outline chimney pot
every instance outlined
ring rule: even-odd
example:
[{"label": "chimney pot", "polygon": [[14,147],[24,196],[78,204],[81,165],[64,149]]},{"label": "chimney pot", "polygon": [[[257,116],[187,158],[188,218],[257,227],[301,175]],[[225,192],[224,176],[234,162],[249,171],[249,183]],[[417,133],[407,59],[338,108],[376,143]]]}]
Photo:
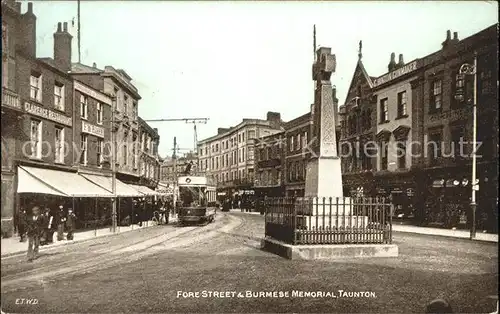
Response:
[{"label": "chimney pot", "polygon": [[17,13],[21,13],[21,5],[23,5],[19,2],[17,2],[15,3],[16,11]]},{"label": "chimney pot", "polygon": [[33,4],[34,3],[30,2],[28,4],[28,10],[27,12],[32,14],[33,12]]},{"label": "chimney pot", "polygon": [[399,65],[403,65],[404,63],[403,54],[399,54]]},{"label": "chimney pot", "polygon": [[95,67],[97,66],[95,62],[93,64],[93,68],[97,68]]},{"label": "chimney pot", "polygon": [[65,22],[63,24],[63,31],[66,32],[68,31],[68,24],[69,23]]},{"label": "chimney pot", "polygon": [[61,32],[62,30],[62,23],[60,22],[58,22],[57,28],[57,32]]},{"label": "chimney pot", "polygon": [[447,35],[446,40],[448,40],[446,41],[451,40],[451,31],[449,30],[447,30]]},{"label": "chimney pot", "polygon": [[453,39],[458,41],[458,32],[454,32],[454,36]]}]

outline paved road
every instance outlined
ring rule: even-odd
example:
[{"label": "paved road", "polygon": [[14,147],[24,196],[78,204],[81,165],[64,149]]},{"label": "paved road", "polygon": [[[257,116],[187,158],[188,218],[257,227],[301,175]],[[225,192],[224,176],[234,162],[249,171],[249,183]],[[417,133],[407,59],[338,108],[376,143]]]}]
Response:
[{"label": "paved road", "polygon": [[[394,240],[400,247],[400,258],[352,260],[329,262],[289,261],[259,250],[259,239],[264,232],[263,217],[238,213],[220,213],[215,223],[202,227],[158,226],[116,236],[54,249],[32,263],[26,263],[23,257],[15,257],[2,260],[2,309],[6,312],[130,312],[182,312],[186,313],[207,312],[356,312],[360,313],[421,312],[426,303],[435,297],[444,297],[450,300],[456,312],[492,312],[495,304],[488,296],[496,294],[498,287],[497,247],[493,244],[409,234],[395,234]],[[296,291],[332,291],[331,295],[314,298],[310,295],[279,298],[257,294],[263,291],[289,293]],[[338,290],[353,292],[370,292],[365,296],[340,294]],[[207,294],[216,292],[228,292],[215,296]],[[242,292],[241,297],[231,293]]]}]

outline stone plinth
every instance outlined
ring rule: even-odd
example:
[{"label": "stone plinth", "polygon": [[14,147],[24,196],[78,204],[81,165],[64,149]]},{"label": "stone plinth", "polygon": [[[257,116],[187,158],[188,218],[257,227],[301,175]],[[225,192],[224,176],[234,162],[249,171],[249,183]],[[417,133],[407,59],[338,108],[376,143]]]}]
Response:
[{"label": "stone plinth", "polygon": [[397,245],[389,244],[346,244],[324,245],[290,245],[274,239],[266,238],[261,241],[261,248],[265,251],[290,259],[309,260],[331,260],[351,258],[396,257],[400,254]]}]

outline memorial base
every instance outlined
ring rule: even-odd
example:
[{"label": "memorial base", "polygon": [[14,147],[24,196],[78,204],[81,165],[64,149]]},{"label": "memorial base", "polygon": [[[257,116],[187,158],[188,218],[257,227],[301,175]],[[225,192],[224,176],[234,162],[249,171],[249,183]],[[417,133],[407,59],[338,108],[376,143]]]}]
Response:
[{"label": "memorial base", "polygon": [[396,257],[398,257],[399,251],[398,246],[394,244],[342,244],[320,245],[292,245],[270,238],[261,239],[261,249],[288,259],[299,260],[332,260],[352,258]]}]

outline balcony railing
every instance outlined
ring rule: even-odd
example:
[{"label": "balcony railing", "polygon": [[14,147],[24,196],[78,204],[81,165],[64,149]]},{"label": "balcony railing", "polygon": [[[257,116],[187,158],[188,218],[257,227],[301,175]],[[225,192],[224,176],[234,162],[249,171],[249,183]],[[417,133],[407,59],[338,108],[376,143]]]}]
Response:
[{"label": "balcony railing", "polygon": [[21,110],[21,105],[19,96],[14,92],[4,87],[2,89],[2,106],[10,107],[13,108]]}]

